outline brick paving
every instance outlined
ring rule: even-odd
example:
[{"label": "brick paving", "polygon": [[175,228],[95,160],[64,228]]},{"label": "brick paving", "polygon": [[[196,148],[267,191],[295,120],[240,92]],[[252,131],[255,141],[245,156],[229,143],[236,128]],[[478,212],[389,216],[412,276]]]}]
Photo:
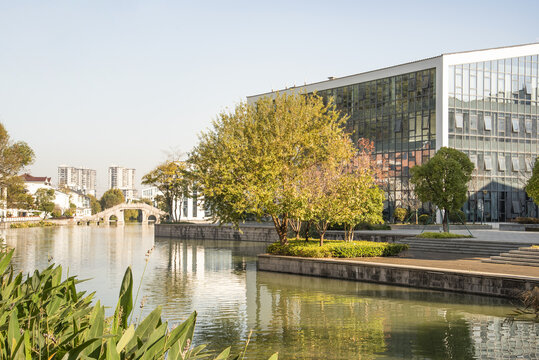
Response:
[{"label": "brick paving", "polygon": [[454,270],[507,275],[527,276],[539,278],[539,267],[486,263],[481,262],[481,258],[468,255],[413,251],[408,251],[403,255],[396,257],[357,258],[346,260],[352,260],[360,262],[369,262],[396,265],[420,267],[450,271]]}]

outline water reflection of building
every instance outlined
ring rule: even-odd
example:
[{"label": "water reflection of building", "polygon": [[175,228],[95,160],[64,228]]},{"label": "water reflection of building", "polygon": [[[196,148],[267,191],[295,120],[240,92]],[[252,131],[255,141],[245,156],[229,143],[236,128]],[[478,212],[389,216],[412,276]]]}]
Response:
[{"label": "water reflection of building", "polygon": [[[426,162],[441,146],[450,146],[465,152],[475,163],[474,186],[469,195],[470,201],[463,207],[470,221],[477,213],[477,202],[490,204],[490,211],[483,216],[486,221],[504,221],[521,215],[537,216],[537,206],[531,203],[522,186],[529,175],[538,151],[538,67],[539,43],[501,48],[447,54],[405,64],[288,89],[283,92],[315,92],[324,97],[334,97],[338,109],[350,116],[346,126],[355,139],[366,138],[375,141],[377,159],[385,164],[387,208],[390,216],[395,206],[407,206],[412,201],[409,180],[409,168]],[[267,93],[247,98],[252,103]]]},{"label": "water reflection of building", "polygon": [[519,358],[524,359],[531,359],[539,357],[539,330],[537,324],[530,322],[516,322],[510,323],[501,318],[489,317],[482,317],[470,321],[475,358],[480,359],[488,358],[505,359]]}]

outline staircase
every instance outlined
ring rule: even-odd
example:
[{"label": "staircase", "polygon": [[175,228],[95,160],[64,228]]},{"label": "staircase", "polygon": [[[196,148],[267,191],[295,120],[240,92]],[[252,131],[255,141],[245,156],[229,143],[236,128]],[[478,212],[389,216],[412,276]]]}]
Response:
[{"label": "staircase", "polygon": [[539,267],[539,248],[533,248],[529,247],[519,247],[518,250],[511,250],[507,252],[502,253],[497,256],[492,256],[488,259],[481,260],[482,262],[517,265],[526,266],[532,266]]},{"label": "staircase", "polygon": [[[469,255],[477,257],[488,257],[513,251],[521,247],[530,246],[529,244],[513,243],[506,243],[482,241],[475,241],[472,239],[431,239],[409,238],[395,240],[395,242],[408,244],[411,251],[434,252],[457,254]],[[539,260],[539,251],[537,254]]]}]

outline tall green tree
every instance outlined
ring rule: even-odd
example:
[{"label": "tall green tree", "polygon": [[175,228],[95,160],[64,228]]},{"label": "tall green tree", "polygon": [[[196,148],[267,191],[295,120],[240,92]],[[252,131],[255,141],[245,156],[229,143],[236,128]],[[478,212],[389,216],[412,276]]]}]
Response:
[{"label": "tall green tree", "polygon": [[123,192],[119,189],[108,189],[102,196],[100,200],[100,202],[102,210],[104,210],[123,203],[125,202],[125,198]]},{"label": "tall green tree", "polygon": [[161,164],[151,171],[143,176],[142,180],[142,184],[155,186],[160,190],[163,195],[163,199],[165,207],[164,211],[166,211],[170,216],[172,221],[176,221],[180,219],[182,213],[178,214],[178,205],[183,198],[189,196],[189,192],[191,187],[191,181],[186,170],[186,166],[184,162],[174,160],[170,160]]},{"label": "tall green tree", "polygon": [[531,178],[528,181],[525,188],[527,193],[530,198],[532,198],[535,203],[539,205],[539,157],[538,157],[535,162],[533,169]]},{"label": "tall green tree", "polygon": [[192,166],[192,174],[200,188],[206,209],[210,210],[216,221],[238,225],[246,212],[260,218],[267,216],[271,217],[281,242],[287,244],[288,221],[298,209],[298,189],[301,185],[302,174],[310,167],[330,160],[337,161],[340,154],[346,159],[352,146],[348,137],[343,128],[346,117],[336,110],[332,100],[325,104],[322,98],[316,95],[296,95],[276,94],[273,98],[267,97],[261,98],[254,104],[241,103],[236,106],[233,112],[222,112],[213,123],[213,128],[200,136],[200,142],[193,150],[188,161]]},{"label": "tall green tree", "polygon": [[49,189],[41,188],[36,191],[35,196],[35,201],[37,209],[44,212],[44,219],[55,209],[54,199],[56,198],[54,189]]},{"label": "tall green tree", "polygon": [[458,210],[464,205],[468,188],[467,185],[470,180],[474,165],[464,153],[451,148],[442,147],[431,159],[422,165],[417,165],[411,169],[411,182],[415,187],[415,191],[417,195],[422,202],[430,202],[444,211],[443,220],[443,231],[448,233],[449,213]]},{"label": "tall green tree", "polygon": [[344,225],[345,235],[345,241],[352,241],[354,236],[354,230],[357,225],[361,223],[378,224],[383,222],[382,214],[383,210],[384,192],[378,185],[382,178],[382,172],[373,155],[374,151],[374,143],[366,139],[360,139],[358,143],[357,150],[350,162],[346,164],[336,180],[336,186],[334,203],[336,215],[333,222],[339,223]]},{"label": "tall green tree", "polygon": [[7,189],[14,176],[17,176],[24,167],[31,164],[34,160],[35,156],[33,151],[26,143],[21,141],[17,142],[13,142],[3,124],[0,122],[0,200],[5,201],[7,196]]},{"label": "tall green tree", "polygon": [[90,206],[92,214],[93,215],[98,213],[102,211],[100,201],[93,195],[90,194],[86,196],[90,199]]},{"label": "tall green tree", "polygon": [[34,197],[29,193],[25,186],[22,178],[18,176],[14,176],[8,181],[7,188],[7,207],[10,208],[24,209],[29,210],[35,207],[34,201]]}]

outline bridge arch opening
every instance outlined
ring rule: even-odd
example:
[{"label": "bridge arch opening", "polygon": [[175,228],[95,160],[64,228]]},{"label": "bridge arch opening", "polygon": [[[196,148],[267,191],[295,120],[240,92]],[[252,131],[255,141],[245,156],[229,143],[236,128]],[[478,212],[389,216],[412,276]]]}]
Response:
[{"label": "bridge arch opening", "polygon": [[119,220],[117,216],[113,214],[114,215],[111,215],[108,219],[108,221],[109,223],[114,222],[118,222],[118,220]]},{"label": "bridge arch opening", "polygon": [[141,222],[143,221],[142,210],[138,209],[126,209],[123,211],[124,213],[125,222],[133,222],[133,223],[137,222]]},{"label": "bridge arch opening", "polygon": [[155,222],[153,223],[157,222],[157,219],[155,215],[149,215],[148,218],[148,222]]}]

